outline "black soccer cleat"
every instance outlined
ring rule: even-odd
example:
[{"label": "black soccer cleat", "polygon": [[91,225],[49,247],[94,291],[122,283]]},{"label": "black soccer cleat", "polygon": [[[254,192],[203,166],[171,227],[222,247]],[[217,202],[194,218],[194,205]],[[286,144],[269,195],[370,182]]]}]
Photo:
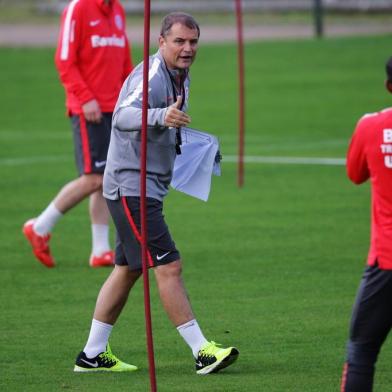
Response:
[{"label": "black soccer cleat", "polygon": [[219,348],[217,343],[211,341],[206,344],[199,350],[197,359],[196,360],[196,373],[201,375],[205,375],[210,373],[214,373],[230,365],[236,361],[239,355],[239,351],[235,347],[223,348]]},{"label": "black soccer cleat", "polygon": [[138,370],[136,366],[128,364],[119,360],[112,352],[108,344],[105,352],[100,353],[96,357],[92,358],[88,358],[83,351],[77,356],[74,368],[74,372],[96,372],[101,371],[120,372],[133,371]]}]

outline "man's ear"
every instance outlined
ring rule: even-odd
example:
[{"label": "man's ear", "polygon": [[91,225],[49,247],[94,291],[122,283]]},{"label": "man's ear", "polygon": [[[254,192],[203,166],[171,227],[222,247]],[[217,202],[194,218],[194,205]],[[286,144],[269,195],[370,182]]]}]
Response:
[{"label": "man's ear", "polygon": [[165,40],[163,36],[159,36],[159,41],[158,39],[159,46],[160,48],[166,44]]},{"label": "man's ear", "polygon": [[385,81],[385,86],[387,90],[391,93],[392,93],[392,82],[388,80]]}]

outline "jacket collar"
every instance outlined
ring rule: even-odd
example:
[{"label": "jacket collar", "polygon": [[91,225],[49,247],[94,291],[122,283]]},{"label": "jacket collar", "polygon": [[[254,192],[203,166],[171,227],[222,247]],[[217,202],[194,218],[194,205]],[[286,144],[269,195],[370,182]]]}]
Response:
[{"label": "jacket collar", "polygon": [[106,0],[95,0],[95,2],[102,11],[103,12],[106,14],[107,14],[112,10],[113,6],[116,1],[117,0],[109,0],[109,1],[108,5],[105,1]]}]

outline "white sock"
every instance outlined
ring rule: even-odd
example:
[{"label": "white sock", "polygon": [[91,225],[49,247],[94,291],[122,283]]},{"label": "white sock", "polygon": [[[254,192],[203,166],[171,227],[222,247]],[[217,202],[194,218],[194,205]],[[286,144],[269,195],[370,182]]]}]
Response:
[{"label": "white sock", "polygon": [[105,351],[113,326],[109,324],[104,323],[94,319],[92,321],[89,337],[85,347],[83,350],[88,358],[94,358],[99,354]]},{"label": "white sock", "polygon": [[53,228],[57,222],[63,215],[56,207],[52,201],[48,206],[38,217],[34,223],[33,228],[36,233],[42,236],[44,236],[51,232]]},{"label": "white sock", "polygon": [[101,256],[105,252],[110,251],[109,236],[109,226],[104,224],[92,224],[92,252],[94,256]]},{"label": "white sock", "polygon": [[190,347],[192,350],[194,358],[197,358],[200,349],[207,341],[202,332],[196,320],[194,319],[190,321],[177,327],[178,331],[185,341]]}]

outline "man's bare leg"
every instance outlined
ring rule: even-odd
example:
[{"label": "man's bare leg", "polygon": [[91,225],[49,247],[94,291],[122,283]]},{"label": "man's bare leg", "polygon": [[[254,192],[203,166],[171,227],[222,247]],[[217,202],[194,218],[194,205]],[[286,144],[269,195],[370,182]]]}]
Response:
[{"label": "man's bare leg", "polygon": [[57,209],[63,214],[75,206],[84,199],[88,196],[102,188],[102,180],[103,176],[100,174],[85,174],[66,184],[60,191],[55,198],[53,202]]},{"label": "man's bare leg", "polygon": [[[109,220],[110,216],[106,201],[102,194],[102,187],[100,189],[91,194],[89,200],[89,210],[91,222],[92,238],[92,249],[91,253],[90,264],[94,264],[94,261],[99,263],[100,262],[104,265],[109,264],[113,264],[113,251],[112,253],[109,238]],[[102,260],[92,260],[93,257],[104,259]],[[108,263],[103,262],[106,255]],[[106,254],[110,251],[110,255]]]},{"label": "man's bare leg", "polygon": [[109,339],[113,326],[117,320],[123,308],[127,301],[130,290],[140,276],[140,272],[134,272],[130,271],[128,266],[118,266],[116,265],[111,273],[102,286],[97,299],[89,336],[85,347],[83,351],[88,358],[94,358],[99,354],[106,351]]},{"label": "man's bare leg", "polygon": [[163,306],[166,311],[171,322],[177,327],[195,318],[194,316],[188,296],[185,289],[181,274],[182,270],[182,265],[180,260],[178,260],[165,265],[157,266],[154,270],[160,296]]},{"label": "man's bare leg", "polygon": [[139,271],[131,271],[128,266],[120,266],[116,265],[112,272],[104,283],[100,291],[98,296],[93,318],[107,324],[114,325],[122,310],[128,298],[129,292],[142,273]]}]

